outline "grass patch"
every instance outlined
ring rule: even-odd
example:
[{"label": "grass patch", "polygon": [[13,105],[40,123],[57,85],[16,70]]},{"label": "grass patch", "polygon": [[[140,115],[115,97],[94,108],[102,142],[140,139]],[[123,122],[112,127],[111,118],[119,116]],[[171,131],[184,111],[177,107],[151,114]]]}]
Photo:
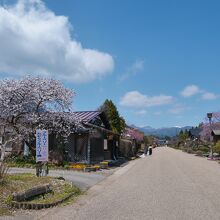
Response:
[{"label": "grass patch", "polygon": [[6,216],[11,215],[11,213],[6,206],[5,208],[1,207],[0,207],[0,216],[4,216],[8,215]]},{"label": "grass patch", "polygon": [[41,195],[34,197],[35,198],[31,200],[30,203],[37,203],[39,204],[44,203],[49,203],[60,200],[64,199],[64,198],[72,193],[76,196],[80,194],[80,190],[78,188],[74,187],[73,187],[69,184],[66,183],[58,184],[56,182],[56,186],[53,191],[44,195]]},{"label": "grass patch", "polygon": [[0,215],[9,215],[12,210],[9,208],[12,201],[12,194],[15,192],[22,192],[36,186],[47,184],[51,184],[52,186],[52,192],[47,194],[43,195],[36,196],[27,202],[34,203],[45,203],[43,204],[55,202],[64,198],[72,193],[74,193],[74,197],[75,197],[81,194],[81,191],[76,187],[65,181],[57,179],[50,177],[38,177],[32,174],[28,174],[26,173],[24,174],[15,174],[7,175],[4,181],[0,183]]},{"label": "grass patch", "polygon": [[[21,156],[12,156],[14,157],[7,158],[6,161],[5,161],[8,167],[28,168],[36,168],[36,161],[35,156],[27,156],[29,157]],[[66,161],[63,161],[62,163],[58,165],[59,164],[49,163],[48,166],[51,169],[68,169],[70,164]]]}]

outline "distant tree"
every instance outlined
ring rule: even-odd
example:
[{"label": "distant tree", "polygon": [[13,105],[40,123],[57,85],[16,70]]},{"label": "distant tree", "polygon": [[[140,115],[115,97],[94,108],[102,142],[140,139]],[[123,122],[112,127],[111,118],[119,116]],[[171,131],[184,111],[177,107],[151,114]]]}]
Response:
[{"label": "distant tree", "polygon": [[123,117],[120,116],[116,106],[115,105],[111,100],[106,99],[104,103],[100,106],[98,110],[104,112],[106,115],[110,123],[111,127],[114,132],[122,133],[126,125],[126,123]]},{"label": "distant tree", "polygon": [[151,135],[147,135],[149,136],[146,136],[148,141],[148,145],[153,145],[154,141],[155,141],[155,137]]},{"label": "distant tree", "polygon": [[124,118],[121,116],[120,117],[120,132],[119,133],[123,132],[123,130],[124,130],[126,126],[126,122]]},{"label": "distant tree", "polygon": [[171,140],[171,137],[169,136],[165,136],[164,139],[167,140]]},{"label": "distant tree", "polygon": [[144,138],[144,144],[147,145],[149,144],[149,137],[145,135]]},{"label": "distant tree", "polygon": [[181,130],[178,136],[178,137],[181,141],[185,141],[189,136],[189,134],[188,130],[182,131],[184,130]]},{"label": "distant tree", "polygon": [[144,133],[140,131],[136,128],[130,127],[127,126],[124,131],[122,136],[124,137],[128,137],[132,139],[136,140],[136,142],[141,143],[144,141]]},{"label": "distant tree", "polygon": [[182,129],[179,133],[179,137],[183,136],[183,132]]},{"label": "distant tree", "polygon": [[201,122],[201,124],[200,122],[198,127],[201,128],[202,128],[203,124],[203,122]]},{"label": "distant tree", "polygon": [[36,129],[47,129],[51,134],[52,132],[58,136],[68,136],[78,123],[78,120],[70,114],[65,113],[70,111],[73,99],[74,93],[73,91],[64,87],[59,81],[52,79],[48,79],[37,77],[25,77],[19,80],[12,79],[0,80],[0,124],[4,132],[10,133],[10,139],[5,140],[1,148],[1,160],[4,160],[5,148],[9,142],[23,141],[30,147],[35,147],[33,145],[35,138]]}]

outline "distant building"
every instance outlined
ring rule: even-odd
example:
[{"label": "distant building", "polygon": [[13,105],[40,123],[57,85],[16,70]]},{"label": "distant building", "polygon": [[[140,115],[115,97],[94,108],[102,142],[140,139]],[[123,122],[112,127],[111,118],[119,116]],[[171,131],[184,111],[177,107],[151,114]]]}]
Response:
[{"label": "distant building", "polygon": [[121,136],[119,149],[120,151],[120,155],[123,156],[127,157],[127,158],[136,156],[137,152],[144,140],[144,133],[140,131],[136,128],[131,127],[127,126],[124,130]]},{"label": "distant building", "polygon": [[220,129],[218,130],[212,130],[211,134],[213,137],[213,142],[216,144],[220,139]]}]

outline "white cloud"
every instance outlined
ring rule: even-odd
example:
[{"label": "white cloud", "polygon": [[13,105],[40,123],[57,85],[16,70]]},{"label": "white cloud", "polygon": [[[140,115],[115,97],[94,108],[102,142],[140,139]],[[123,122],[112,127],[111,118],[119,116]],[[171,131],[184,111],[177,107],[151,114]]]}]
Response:
[{"label": "white cloud", "polygon": [[144,61],[142,60],[137,60],[127,69],[126,73],[123,74],[118,77],[119,82],[123,81],[132,76],[134,76],[140,71],[144,68]]},{"label": "white cloud", "polygon": [[205,92],[202,96],[202,99],[207,100],[213,100],[217,99],[217,95],[213,93],[209,92]]},{"label": "white cloud", "polygon": [[218,95],[215,94],[211,92],[208,92],[199,88],[198,86],[194,85],[188,85],[190,86],[186,86],[181,93],[182,96],[185,97],[189,97],[193,96],[197,94],[200,94],[202,99],[205,100],[214,100],[218,98]]},{"label": "white cloud", "polygon": [[10,73],[20,75],[27,74],[34,74],[54,77],[80,83],[88,82],[102,77],[113,70],[114,66],[114,62],[112,56],[107,53],[101,52],[95,49],[91,49],[83,48],[80,42],[77,41],[71,37],[71,32],[72,28],[67,17],[56,15],[46,7],[42,0],[19,0],[16,5],[10,6],[0,6],[0,71],[3,73]]},{"label": "white cloud", "polygon": [[136,72],[142,70],[144,66],[144,61],[142,60],[136,60],[132,65],[130,68],[130,71],[134,74],[136,74]]},{"label": "white cloud", "polygon": [[144,95],[137,91],[131,91],[129,92],[128,92],[121,98],[120,103],[121,106],[130,107],[137,107],[135,108],[146,107],[155,106],[168,104],[172,102],[174,97],[165,95],[154,96],[150,97],[151,96]]},{"label": "white cloud", "polygon": [[198,86],[194,85],[189,85],[188,87],[187,85],[181,93],[182,96],[185,97],[190,97],[199,93],[200,93],[200,90]]},{"label": "white cloud", "polygon": [[143,116],[146,115],[147,111],[145,110],[141,110],[134,113],[139,116]]}]

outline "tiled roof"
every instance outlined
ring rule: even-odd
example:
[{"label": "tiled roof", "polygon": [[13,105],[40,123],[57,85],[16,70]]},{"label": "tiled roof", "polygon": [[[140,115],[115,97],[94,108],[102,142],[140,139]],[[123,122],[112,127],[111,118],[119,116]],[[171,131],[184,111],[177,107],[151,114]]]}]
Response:
[{"label": "tiled roof", "polygon": [[220,130],[212,130],[213,134],[219,136],[220,134]]},{"label": "tiled roof", "polygon": [[75,112],[70,113],[74,115],[81,120],[83,122],[87,123],[91,122],[94,118],[101,114],[101,112],[97,111],[78,111],[76,112]]}]

